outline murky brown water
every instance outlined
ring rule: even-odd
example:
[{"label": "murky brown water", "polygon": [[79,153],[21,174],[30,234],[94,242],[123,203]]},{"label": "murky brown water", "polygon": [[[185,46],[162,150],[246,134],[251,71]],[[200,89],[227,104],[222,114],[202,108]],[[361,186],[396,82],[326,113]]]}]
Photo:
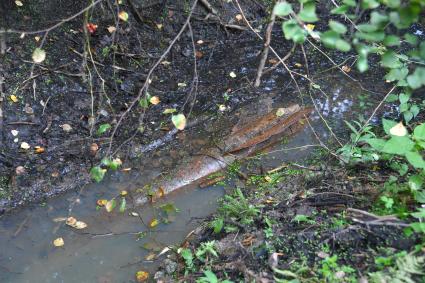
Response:
[{"label": "murky brown water", "polygon": [[[96,211],[96,200],[105,198],[109,199],[115,196],[123,189],[130,190],[146,183],[162,171],[162,166],[169,161],[167,165],[172,166],[182,153],[165,152],[161,158],[146,160],[142,171],[125,175],[119,174],[108,178],[99,184],[92,184],[76,192],[71,192],[49,201],[43,206],[35,206],[16,211],[11,215],[6,215],[0,219],[0,282],[133,282],[136,270],[145,270],[153,272],[157,263],[144,260],[150,252],[143,248],[144,244],[156,243],[157,248],[161,248],[181,242],[188,233],[197,226],[200,220],[215,211],[217,199],[223,194],[223,188],[218,186],[192,190],[184,190],[166,197],[161,202],[172,203],[180,210],[171,224],[160,224],[154,228],[148,228],[147,224],[154,218],[160,218],[161,210],[157,208],[161,203],[146,206],[140,209],[134,209],[129,206],[123,214],[117,211],[109,214],[103,209]],[[329,95],[315,98],[315,103],[322,116],[326,118],[331,126],[338,131],[343,127],[343,119],[353,119],[352,112],[361,108],[358,97],[365,92],[354,83],[345,78],[331,76],[323,81],[322,89]],[[318,143],[310,128],[306,128],[284,145],[277,145],[271,153],[262,157],[261,162],[268,167],[275,167],[286,161],[294,161],[301,163],[308,156]],[[54,222],[55,218],[67,216],[71,215],[88,224],[88,228],[78,231],[67,226],[62,222]],[[316,112],[311,117],[312,124],[323,141],[328,143],[332,138]],[[57,237],[63,237],[65,242],[64,247],[56,248],[51,243]],[[210,137],[201,135],[198,142],[201,148]],[[130,212],[138,212],[142,219],[129,215]],[[146,233],[145,237],[138,239],[139,232]]]}]

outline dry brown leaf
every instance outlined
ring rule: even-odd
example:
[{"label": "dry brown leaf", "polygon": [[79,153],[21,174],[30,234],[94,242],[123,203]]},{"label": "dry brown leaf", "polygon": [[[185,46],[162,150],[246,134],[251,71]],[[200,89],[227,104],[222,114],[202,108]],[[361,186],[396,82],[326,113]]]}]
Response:
[{"label": "dry brown leaf", "polygon": [[35,146],[34,151],[36,154],[40,154],[45,152],[45,148],[40,146]]}]

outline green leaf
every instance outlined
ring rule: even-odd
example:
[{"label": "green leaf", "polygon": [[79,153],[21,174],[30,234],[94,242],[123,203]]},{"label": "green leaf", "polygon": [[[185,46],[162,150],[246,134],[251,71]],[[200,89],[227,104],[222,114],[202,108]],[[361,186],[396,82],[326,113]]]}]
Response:
[{"label": "green leaf", "polygon": [[425,190],[420,190],[418,191],[414,191],[414,197],[417,202],[423,204],[425,203]]},{"label": "green leaf", "polygon": [[371,138],[364,141],[370,145],[370,146],[376,150],[381,151],[384,146],[386,141],[382,139],[375,138]]},{"label": "green leaf", "polygon": [[405,111],[404,113],[403,111],[403,116],[405,121],[407,122],[405,123],[409,123],[413,118],[413,113],[410,111]]},{"label": "green leaf", "polygon": [[416,168],[417,169],[425,169],[425,162],[420,154],[416,151],[411,151],[406,153],[406,158],[412,166]]},{"label": "green leaf", "polygon": [[184,114],[178,114],[176,115],[172,115],[172,122],[177,129],[182,130],[185,128],[186,124],[186,118]]},{"label": "green leaf", "polygon": [[324,45],[329,48],[335,48],[335,43],[340,37],[338,33],[334,31],[330,30],[321,34],[320,37],[321,40]]},{"label": "green leaf", "polygon": [[419,106],[415,104],[411,106],[410,111],[412,112],[413,116],[414,117],[415,117],[419,114],[420,110]]},{"label": "green leaf", "polygon": [[373,11],[370,16],[370,20],[371,24],[382,27],[388,22],[388,16],[384,14],[382,14],[376,11]]},{"label": "green leaf", "polygon": [[273,11],[277,16],[286,16],[293,12],[292,7],[293,6],[285,1],[283,2],[277,3],[274,8]]},{"label": "green leaf", "polygon": [[409,85],[412,89],[416,89],[422,86],[423,85],[425,85],[425,68],[421,67],[417,67],[415,70],[415,72],[407,77],[407,81]]},{"label": "green leaf", "polygon": [[399,37],[395,35],[387,35],[384,40],[383,43],[385,46],[393,47],[391,46],[399,46],[401,42],[399,41],[401,41]]},{"label": "green leaf", "polygon": [[386,134],[389,135],[390,135],[390,129],[394,127],[397,123],[396,121],[390,120],[383,118],[382,120],[383,128]]},{"label": "green leaf", "polygon": [[104,123],[106,124],[101,124],[98,129],[97,131],[97,135],[101,135],[106,132],[111,128],[111,125],[108,123]]},{"label": "green leaf", "polygon": [[406,103],[408,102],[410,98],[410,94],[406,93],[400,93],[399,98],[400,104]]},{"label": "green leaf", "polygon": [[126,206],[126,199],[123,197],[121,200],[121,202],[119,210],[121,213],[125,212]]},{"label": "green leaf", "polygon": [[331,10],[331,14],[344,14],[349,10],[349,6],[347,5],[340,5],[340,6],[335,8]]},{"label": "green leaf", "polygon": [[330,20],[329,23],[329,27],[334,31],[339,34],[345,34],[347,31],[347,27],[339,22],[332,20]]},{"label": "green leaf", "polygon": [[390,94],[385,101],[390,103],[393,102],[398,101],[399,99],[397,95],[395,94]]},{"label": "green leaf", "polygon": [[219,282],[217,277],[211,270],[208,270],[204,271],[204,274],[208,281],[206,282],[213,283],[217,283]]},{"label": "green leaf", "polygon": [[404,37],[406,41],[407,42],[412,45],[417,45],[418,41],[418,40],[417,36],[416,36],[408,33],[404,35]]},{"label": "green leaf", "polygon": [[303,43],[305,40],[306,36],[305,32],[298,24],[295,20],[287,20],[289,21],[285,21],[282,25],[282,27],[285,37],[285,39],[289,40],[293,40],[296,43]]},{"label": "green leaf", "polygon": [[409,178],[408,182],[410,189],[414,191],[418,191],[418,190],[422,189],[423,182],[423,178],[419,175],[413,175]]},{"label": "green leaf", "polygon": [[379,42],[384,40],[385,38],[385,33],[382,31],[377,31],[373,32],[367,32],[369,33],[363,32],[356,32],[355,35],[356,38],[364,40],[370,42]]},{"label": "green leaf", "polygon": [[367,56],[365,55],[359,55],[358,59],[356,63],[357,69],[362,73],[368,70],[369,67],[368,64]]},{"label": "green leaf", "polygon": [[398,81],[402,80],[406,78],[409,72],[407,67],[405,67],[401,68],[391,69],[389,73],[385,76],[385,79],[391,82],[396,80]]},{"label": "green leaf", "polygon": [[414,145],[414,144],[408,137],[404,136],[400,137],[398,136],[394,136],[387,140],[382,148],[382,152],[399,155],[404,155],[413,149]]},{"label": "green leaf", "polygon": [[374,9],[378,7],[380,6],[378,5],[380,5],[378,1],[374,0],[362,0],[361,5],[362,8],[365,9]]},{"label": "green leaf", "polygon": [[411,223],[410,226],[415,232],[420,233],[425,233],[425,223],[419,222],[415,222],[417,223]]},{"label": "green leaf", "polygon": [[418,208],[418,212],[411,213],[412,216],[419,219],[421,218],[425,218],[425,208]]},{"label": "green leaf", "polygon": [[145,97],[144,97],[140,99],[139,102],[139,106],[143,108],[148,108],[149,104],[148,99]]},{"label": "green leaf", "polygon": [[421,58],[425,60],[425,41],[423,41],[420,43],[419,50],[419,54]]},{"label": "green leaf", "polygon": [[90,173],[91,178],[97,182],[99,182],[103,179],[106,172],[106,169],[102,169],[101,167],[97,166],[91,168]]},{"label": "green leaf", "polygon": [[388,68],[399,68],[403,66],[399,59],[394,51],[390,50],[386,52],[381,56],[381,65]]},{"label": "green leaf", "polygon": [[337,49],[343,52],[347,52],[351,50],[351,45],[346,41],[342,39],[338,39],[335,43],[335,45],[336,49]]},{"label": "green leaf", "polygon": [[352,7],[356,7],[357,5],[357,4],[356,0],[343,0],[342,2],[347,5]]},{"label": "green leaf", "polygon": [[420,140],[425,141],[425,123],[423,123],[415,127],[413,134],[413,136],[415,140]]},{"label": "green leaf", "polygon": [[385,3],[383,4],[391,8],[398,8],[400,6],[400,2],[402,1],[399,0],[384,0],[381,2]]},{"label": "green leaf", "polygon": [[316,7],[314,2],[313,1],[305,4],[303,8],[298,15],[301,20],[305,22],[314,22],[318,20],[318,18],[316,14]]}]

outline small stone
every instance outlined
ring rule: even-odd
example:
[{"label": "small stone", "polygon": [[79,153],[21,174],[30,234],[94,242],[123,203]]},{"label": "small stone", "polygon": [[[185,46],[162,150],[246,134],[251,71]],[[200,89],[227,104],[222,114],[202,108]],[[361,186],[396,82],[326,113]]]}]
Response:
[{"label": "small stone", "polygon": [[60,126],[63,130],[63,131],[68,132],[69,132],[73,129],[72,128],[69,124],[64,124]]},{"label": "small stone", "polygon": [[164,261],[165,269],[165,273],[169,275],[172,275],[177,269],[177,263],[169,259],[165,259]]},{"label": "small stone", "polygon": [[16,175],[19,175],[17,176],[25,174],[26,172],[25,168],[22,166],[17,166],[15,170]]},{"label": "small stone", "polygon": [[26,142],[22,142],[20,146],[22,149],[28,150],[30,147],[30,145]]},{"label": "small stone", "polygon": [[164,278],[165,275],[163,271],[157,271],[154,276],[154,280],[160,280],[160,279]]},{"label": "small stone", "polygon": [[31,108],[29,104],[26,104],[24,108],[24,112],[27,114],[31,115],[34,114],[34,110]]}]

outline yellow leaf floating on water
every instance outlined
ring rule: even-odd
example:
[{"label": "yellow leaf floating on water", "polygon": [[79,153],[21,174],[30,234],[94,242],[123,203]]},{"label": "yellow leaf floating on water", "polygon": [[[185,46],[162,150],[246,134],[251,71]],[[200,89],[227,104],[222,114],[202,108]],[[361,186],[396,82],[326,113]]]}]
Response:
[{"label": "yellow leaf floating on water", "polygon": [[112,212],[116,205],[116,203],[115,199],[112,199],[108,201],[107,202],[105,205],[105,208],[107,212]]},{"label": "yellow leaf floating on water", "polygon": [[56,247],[60,247],[64,246],[64,241],[62,237],[60,237],[58,238],[53,241],[53,245]]},{"label": "yellow leaf floating on water", "polygon": [[13,95],[10,95],[11,102],[12,100],[14,103],[18,102],[18,100],[17,96]]},{"label": "yellow leaf floating on water", "polygon": [[87,227],[87,225],[86,223],[82,221],[78,221],[76,218],[72,217],[68,217],[66,220],[66,224],[76,229],[83,229]]},{"label": "yellow leaf floating on water", "polygon": [[149,273],[145,271],[137,271],[136,274],[136,281],[139,282],[143,282],[147,281],[149,277]]},{"label": "yellow leaf floating on water", "polygon": [[105,206],[108,201],[109,200],[104,199],[101,199],[97,200],[96,204],[101,207]]},{"label": "yellow leaf floating on water", "polygon": [[149,227],[152,228],[156,227],[159,223],[158,219],[155,218],[153,219],[149,222]]},{"label": "yellow leaf floating on water", "polygon": [[404,136],[408,134],[407,130],[403,124],[404,123],[400,122],[394,126],[390,129],[390,134],[396,136]]}]

